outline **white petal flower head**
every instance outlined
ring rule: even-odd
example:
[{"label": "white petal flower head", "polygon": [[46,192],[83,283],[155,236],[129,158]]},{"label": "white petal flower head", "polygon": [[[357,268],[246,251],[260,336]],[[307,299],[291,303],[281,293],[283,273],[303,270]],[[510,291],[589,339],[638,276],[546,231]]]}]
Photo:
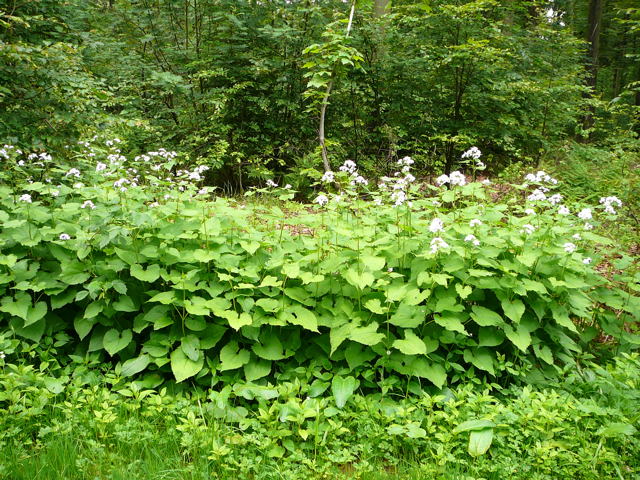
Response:
[{"label": "white petal flower head", "polygon": [[60,240],[65,241],[70,240],[71,237],[67,234],[65,233],[61,233],[59,237]]},{"label": "white petal flower head", "polygon": [[287,184],[283,187],[286,189],[292,189],[292,185],[291,184]]},{"label": "white petal flower head", "polygon": [[78,189],[83,188],[84,186],[84,184],[80,182],[78,182],[73,184],[73,188]]},{"label": "white petal flower head", "polygon": [[436,219],[433,219],[429,227],[429,231],[432,233],[443,231],[443,225],[444,227],[442,220],[438,218],[434,218]]},{"label": "white petal flower head", "polygon": [[569,208],[563,205],[559,207],[558,212],[561,215],[569,215],[570,213],[570,212]]},{"label": "white petal flower head", "polygon": [[366,186],[367,184],[368,186],[368,180],[367,180],[363,177],[360,175],[356,175],[350,183],[352,185],[358,185],[358,184]]},{"label": "white petal flower head", "polygon": [[71,168],[65,175],[66,177],[73,176],[77,178],[80,178],[81,175],[80,172],[77,168]]},{"label": "white petal flower head", "polygon": [[483,222],[481,220],[477,219],[473,219],[469,222],[469,226],[472,227],[473,227],[477,226],[482,225]]},{"label": "white petal flower head", "polygon": [[476,160],[480,158],[482,154],[481,153],[481,152],[477,147],[473,146],[462,154],[461,158],[465,159],[466,158],[471,158]]},{"label": "white petal flower head", "polygon": [[23,194],[22,196],[21,194],[20,201],[21,201],[25,203],[32,203],[32,198],[30,194]]},{"label": "white petal flower head", "polygon": [[584,229],[587,230],[591,230],[593,229],[593,225],[587,222],[584,225]]},{"label": "white petal flower head", "polygon": [[436,183],[440,186],[444,185],[445,184],[450,183],[450,177],[445,174],[443,174],[436,179]]},{"label": "white petal flower head", "polygon": [[323,183],[333,183],[333,182],[335,179],[336,178],[334,173],[330,170],[326,172],[324,172],[324,174],[320,180]]},{"label": "white petal flower head", "polygon": [[98,162],[96,166],[96,172],[98,172],[106,170],[107,166],[105,163],[99,162]]},{"label": "white petal flower head", "polygon": [[548,198],[548,201],[553,205],[555,205],[561,202],[562,200],[562,195],[558,194],[554,194]]},{"label": "white petal flower head", "polygon": [[546,196],[542,189],[535,189],[527,198],[528,200],[532,202],[545,200]]},{"label": "white petal flower head", "polygon": [[340,168],[339,166],[339,170],[343,172],[346,172],[350,174],[354,174],[357,170],[357,165],[351,160],[346,160]]},{"label": "white petal flower head", "polygon": [[575,240],[579,240],[578,241],[582,239],[581,235],[578,232],[571,237]]},{"label": "white petal flower head", "polygon": [[529,208],[524,211],[525,214],[530,216],[531,215],[536,215],[536,211],[530,208]]},{"label": "white petal flower head", "polygon": [[466,180],[465,175],[458,171],[453,171],[449,176],[450,182],[452,185],[456,185],[463,186],[466,184]]},{"label": "white petal flower head", "polygon": [[575,244],[570,242],[566,242],[563,246],[564,250],[568,253],[573,253],[576,249],[577,248]]},{"label": "white petal flower head", "polygon": [[399,206],[403,204],[406,200],[407,197],[405,192],[402,190],[395,190],[391,195],[391,199],[394,203],[395,206]]},{"label": "white petal flower head", "polygon": [[274,188],[279,186],[278,185],[278,184],[273,181],[272,179],[268,179],[266,182],[267,186]]},{"label": "white petal flower head", "polygon": [[83,209],[87,208],[94,209],[96,208],[94,204],[91,200],[87,200],[82,204],[81,208]]},{"label": "white petal flower head", "polygon": [[322,194],[317,196],[314,202],[321,206],[323,206],[327,204],[328,202],[328,197],[325,195]]},{"label": "white petal flower head", "polygon": [[431,240],[430,245],[431,253],[435,254],[436,253],[441,249],[447,248],[450,246],[440,237],[436,237]]},{"label": "white petal flower head", "polygon": [[522,229],[521,231],[526,234],[529,235],[530,235],[535,231],[535,227],[533,225],[529,224],[525,224]]},{"label": "white petal flower head", "polygon": [[487,185],[491,184],[491,181],[488,179],[484,179],[482,182],[482,184]]},{"label": "white petal flower head", "polygon": [[480,241],[472,234],[468,234],[464,239],[465,242],[469,242],[473,244],[474,246],[478,246],[480,245]]},{"label": "white petal flower head", "polygon": [[587,220],[592,219],[592,212],[590,208],[584,208],[578,213],[578,217],[583,220]]},{"label": "white petal flower head", "polygon": [[583,265],[584,264],[587,265],[591,263],[592,263],[592,258],[588,257],[587,257],[582,260]]},{"label": "white petal flower head", "polygon": [[60,190],[55,189],[51,191],[51,195],[54,197],[58,197],[60,192],[58,191]]}]

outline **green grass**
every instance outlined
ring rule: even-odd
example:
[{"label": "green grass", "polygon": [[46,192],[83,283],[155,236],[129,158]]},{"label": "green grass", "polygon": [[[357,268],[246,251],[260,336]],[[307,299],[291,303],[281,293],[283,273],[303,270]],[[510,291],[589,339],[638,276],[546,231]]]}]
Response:
[{"label": "green grass", "polygon": [[[27,367],[0,367],[0,437],[0,479],[122,480],[179,479],[356,479],[369,480],[406,479],[545,479],[566,478],[595,479],[612,478],[637,479],[640,474],[640,441],[638,437],[640,393],[640,357],[623,356],[603,367],[590,363],[575,364],[559,378],[532,386],[515,386],[500,390],[466,384],[439,394],[388,398],[377,395],[354,395],[341,410],[336,408],[332,397],[323,398],[325,408],[313,418],[295,417],[295,407],[305,405],[305,398],[299,398],[288,385],[283,385],[279,397],[266,401],[246,401],[231,394],[224,400],[216,390],[185,393],[145,390],[135,392],[135,385],[110,376],[94,377],[93,387],[82,380],[81,367],[60,392],[47,374]],[[489,420],[494,423],[492,443],[485,454],[473,457],[468,453],[470,432],[460,426],[473,419]]]}]

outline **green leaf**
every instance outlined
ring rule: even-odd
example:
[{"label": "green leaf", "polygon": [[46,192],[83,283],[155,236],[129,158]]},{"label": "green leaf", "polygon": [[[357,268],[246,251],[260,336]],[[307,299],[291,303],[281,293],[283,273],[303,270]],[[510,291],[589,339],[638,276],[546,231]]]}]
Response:
[{"label": "green leaf", "polygon": [[468,431],[478,431],[486,429],[496,427],[495,423],[489,420],[483,419],[475,419],[466,421],[457,426],[453,431],[454,434],[463,432]]},{"label": "green leaf", "polygon": [[531,343],[531,337],[529,332],[524,325],[518,325],[515,331],[511,326],[507,325],[504,327],[504,331],[508,339],[522,351],[525,352]]},{"label": "green leaf", "polygon": [[46,303],[41,301],[36,303],[33,307],[29,305],[27,316],[24,323],[24,327],[28,327],[28,326],[37,322],[43,318],[46,314],[48,309]]},{"label": "green leaf", "polygon": [[200,341],[198,337],[192,334],[186,336],[181,339],[181,347],[180,347],[186,356],[193,361],[198,361],[201,355],[200,346]]},{"label": "green leaf", "polygon": [[426,378],[430,381],[439,389],[441,389],[446,381],[447,377],[446,372],[444,368],[441,364],[437,363],[433,363],[426,368],[422,368],[419,375],[414,373],[414,375]]},{"label": "green leaf", "polygon": [[522,301],[518,299],[510,300],[504,298],[501,302],[502,307],[506,316],[516,323],[519,323],[525,310],[525,307]]},{"label": "green leaf", "polygon": [[130,272],[132,276],[142,281],[150,283],[155,282],[160,276],[160,266],[156,264],[150,265],[145,271],[142,266],[138,264],[133,264],[130,268]]},{"label": "green leaf", "polygon": [[554,302],[551,306],[552,315],[555,322],[573,332],[577,333],[577,328],[575,324],[571,320],[565,307]]},{"label": "green leaf", "polygon": [[427,352],[427,348],[423,340],[418,337],[410,330],[405,330],[404,333],[405,338],[402,340],[398,339],[394,341],[392,346],[400,350],[403,354],[410,355],[425,355]]},{"label": "green leaf", "polygon": [[31,303],[31,299],[29,295],[22,292],[16,293],[15,299],[8,296],[2,298],[0,305],[0,310],[9,314],[26,320]]},{"label": "green leaf", "polygon": [[122,366],[121,373],[125,377],[129,377],[139,373],[145,369],[150,363],[150,359],[148,355],[144,354],[136,358],[125,361]]},{"label": "green leaf", "polygon": [[148,300],[150,302],[158,302],[166,305],[173,304],[176,299],[175,291],[173,290],[162,292],[157,294]]},{"label": "green leaf", "polygon": [[204,364],[204,355],[201,355],[199,359],[195,361],[186,356],[182,349],[178,348],[171,353],[171,369],[178,384],[188,378],[195,376],[202,368]]},{"label": "green leaf", "polygon": [[359,343],[370,346],[376,345],[381,342],[384,338],[384,334],[376,332],[379,326],[377,322],[373,322],[365,327],[360,327],[352,328],[348,338]]},{"label": "green leaf", "polygon": [[362,290],[371,285],[372,285],[375,280],[375,278],[371,273],[367,271],[360,273],[354,268],[352,267],[344,274],[344,278],[352,285]]},{"label": "green leaf", "polygon": [[285,310],[294,315],[293,319],[288,320],[294,324],[299,325],[306,329],[314,332],[318,332],[317,318],[313,312],[307,309],[300,305],[293,305]]},{"label": "green leaf", "polygon": [[473,291],[472,287],[468,286],[469,285],[455,284],[455,289],[458,294],[462,299],[466,299],[472,292]]},{"label": "green leaf", "polygon": [[261,298],[256,301],[256,305],[262,308],[266,312],[276,312],[280,310],[282,305],[282,302],[275,299],[269,298]]},{"label": "green leaf", "polygon": [[491,375],[495,375],[494,366],[494,358],[490,350],[486,348],[481,347],[471,351],[471,357],[472,355],[471,363],[478,368],[487,372],[491,374]]},{"label": "green leaf", "polygon": [[133,300],[128,296],[121,296],[117,301],[112,304],[113,308],[117,311],[130,312],[134,312],[138,310],[138,308],[135,304]]},{"label": "green leaf", "polygon": [[88,319],[93,318],[103,311],[104,305],[105,304],[101,301],[95,301],[91,303],[90,303],[85,310],[84,317],[84,318]]},{"label": "green leaf", "polygon": [[597,432],[597,434],[606,437],[613,437],[621,435],[627,436],[631,436],[636,433],[636,429],[633,425],[626,423],[615,422],[605,426],[601,427]]},{"label": "green leaf", "polygon": [[256,359],[252,359],[249,363],[245,364],[243,368],[246,380],[249,382],[252,382],[266,376],[270,373],[271,369],[271,362],[266,360]]},{"label": "green leaf", "polygon": [[504,321],[500,315],[493,311],[481,306],[475,305],[472,308],[471,318],[480,326],[500,326],[504,325]]},{"label": "green leaf", "polygon": [[492,443],[493,435],[493,429],[489,428],[484,430],[472,431],[470,434],[468,449],[469,454],[475,457],[480,456],[487,452],[490,447]]},{"label": "green leaf", "polygon": [[386,261],[385,257],[379,257],[367,255],[360,256],[360,260],[365,267],[366,268],[371,271],[377,271],[382,270],[385,265]]},{"label": "green leaf", "polygon": [[131,342],[132,338],[132,333],[130,329],[123,330],[120,334],[117,330],[112,328],[106,332],[103,338],[103,346],[106,351],[112,356],[123,349]]},{"label": "green leaf", "polygon": [[441,315],[434,315],[434,319],[435,323],[441,326],[450,331],[455,331],[466,335],[468,334],[460,320],[462,318],[466,318],[465,315],[452,312],[446,312]]},{"label": "green leaf", "polygon": [[220,369],[221,371],[237,369],[248,363],[250,360],[250,351],[243,349],[241,349],[236,341],[231,341],[220,350],[220,358],[221,362]]},{"label": "green leaf", "polygon": [[386,313],[387,309],[382,307],[381,303],[379,299],[372,299],[365,302],[364,306],[369,310],[374,313],[378,314],[382,314]]},{"label": "green leaf", "polygon": [[263,359],[276,361],[285,358],[282,345],[276,333],[271,334],[265,335],[267,338],[262,340],[261,343],[256,343],[252,345],[252,349],[255,354]]},{"label": "green leaf", "polygon": [[226,310],[215,314],[226,319],[231,327],[237,331],[244,326],[251,325],[253,321],[251,315],[245,312],[239,314],[234,310]]},{"label": "green leaf", "polygon": [[89,319],[86,319],[82,317],[77,317],[74,321],[74,327],[79,337],[82,341],[88,334],[91,330],[94,324],[94,322]]},{"label": "green leaf", "polygon": [[497,346],[503,343],[505,336],[499,329],[491,327],[481,327],[479,330],[479,346]]},{"label": "green leaf", "polygon": [[344,377],[338,376],[334,376],[332,382],[332,391],[336,405],[338,408],[342,409],[353,394],[359,385],[359,381],[351,376]]}]

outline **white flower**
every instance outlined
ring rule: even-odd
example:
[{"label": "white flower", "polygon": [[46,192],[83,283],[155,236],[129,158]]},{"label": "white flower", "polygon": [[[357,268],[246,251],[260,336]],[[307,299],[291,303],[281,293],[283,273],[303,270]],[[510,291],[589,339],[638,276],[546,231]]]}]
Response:
[{"label": "white flower", "polygon": [[148,205],[150,209],[151,208],[155,208],[159,206],[159,204],[156,200],[156,202],[154,202]]},{"label": "white flower", "polygon": [[523,224],[522,232],[528,234],[526,235],[530,235],[535,231],[535,227],[533,225],[529,224],[525,224],[524,226]]},{"label": "white flower", "polygon": [[387,270],[388,274],[389,273],[393,272],[393,268],[391,267],[390,266]]},{"label": "white flower", "polygon": [[346,172],[351,174],[355,174],[357,170],[357,165],[351,160],[346,160],[340,168],[339,166],[339,170],[343,172]]},{"label": "white flower", "polygon": [[453,185],[458,185],[463,186],[466,184],[466,180],[465,175],[458,171],[453,171],[449,176],[450,183]]},{"label": "white flower", "polygon": [[492,183],[491,182],[489,179],[484,179],[482,182],[482,184],[488,185]]},{"label": "white flower", "polygon": [[535,189],[527,198],[528,200],[533,202],[537,201],[541,201],[546,199],[546,196],[542,189]]},{"label": "white flower", "polygon": [[555,205],[561,202],[562,200],[562,195],[558,194],[554,194],[548,198],[548,201],[553,205]]},{"label": "white flower", "polygon": [[118,188],[122,188],[124,184],[128,184],[131,182],[127,179],[125,178],[121,178],[113,183],[114,187]]},{"label": "white flower", "polygon": [[584,208],[586,209],[582,209],[577,215],[579,218],[583,220],[587,220],[592,219],[592,213],[590,208]]},{"label": "white flower", "polygon": [[570,213],[570,212],[569,208],[563,205],[559,207],[558,212],[561,215],[569,215]]},{"label": "white flower", "polygon": [[19,160],[18,163],[19,166],[24,166],[25,164],[24,160]]},{"label": "white flower", "polygon": [[351,185],[355,185],[359,184],[364,185],[368,185],[368,181],[363,177],[360,175],[356,175],[350,183]]},{"label": "white flower", "polygon": [[291,184],[287,184],[283,187],[286,189],[291,189],[292,187],[292,185]]},{"label": "white flower", "polygon": [[405,156],[404,158],[398,160],[397,163],[398,165],[403,166],[409,166],[413,164],[414,164],[414,160],[410,157],[409,156]]},{"label": "white flower", "polygon": [[477,147],[473,146],[462,154],[461,158],[472,158],[478,160],[481,156],[481,152]]},{"label": "white flower", "polygon": [[3,360],[6,356],[4,352],[2,351],[0,351],[0,360]]},{"label": "white flower", "polygon": [[62,233],[61,235],[60,233],[59,239],[63,241],[70,240],[71,237],[67,234],[66,233]]},{"label": "white flower", "polygon": [[584,224],[584,229],[587,230],[591,230],[593,229],[593,225],[587,222],[587,223]]},{"label": "white flower", "polygon": [[577,248],[576,245],[570,242],[566,242],[568,243],[564,243],[563,247],[566,253],[573,253],[576,249]]},{"label": "white flower", "polygon": [[399,206],[403,204],[406,200],[407,197],[405,192],[402,190],[395,190],[391,195],[391,200],[394,201],[395,206]]},{"label": "white flower", "polygon": [[381,198],[379,197],[377,197],[373,199],[373,203],[378,206],[381,206],[383,203]]},{"label": "white flower", "polygon": [[591,263],[592,261],[593,260],[589,257],[587,257],[582,260],[583,265],[584,264],[587,265]]},{"label": "white flower", "polygon": [[106,170],[107,166],[105,163],[99,162],[98,162],[96,166],[96,172],[100,172],[101,171]]},{"label": "white flower", "polygon": [[549,175],[543,171],[539,171],[535,174],[527,174],[525,177],[526,180],[530,182],[541,183],[545,182],[553,184],[558,184],[557,180],[553,178]]},{"label": "white flower", "polygon": [[206,189],[207,188],[203,188],[198,191],[198,195],[206,195],[208,193]]},{"label": "white flower", "polygon": [[443,223],[441,219],[437,218],[436,218],[434,219],[433,219],[429,227],[429,231],[433,233],[440,232],[438,231],[443,231]]},{"label": "white flower", "polygon": [[617,197],[613,196],[611,197],[602,197],[600,200],[600,204],[604,205],[606,214],[607,213],[614,214],[616,214],[616,210],[613,207],[614,204],[621,208],[622,204],[622,203]]},{"label": "white flower", "polygon": [[524,211],[524,213],[527,215],[536,215],[536,214],[535,210],[534,210],[530,208],[529,208]]},{"label": "white flower", "polygon": [[32,198],[30,194],[24,194],[20,196],[20,201],[27,203],[32,203]]},{"label": "white flower", "polygon": [[445,174],[443,174],[436,179],[436,183],[440,186],[450,182],[450,177]]},{"label": "white flower", "polygon": [[474,246],[478,246],[480,245],[480,241],[472,234],[468,234],[464,239],[465,242],[469,242],[473,244]]},{"label": "white flower", "polygon": [[447,248],[450,246],[440,237],[436,237],[431,240],[430,245],[432,255],[433,254],[437,253],[437,251],[441,249]]},{"label": "white flower", "polygon": [[322,177],[321,180],[323,183],[330,183],[334,182],[335,176],[335,175],[333,171],[326,171]]},{"label": "white flower", "polygon": [[318,205],[322,206],[328,203],[328,197],[325,195],[322,194],[317,196],[314,202],[320,204]]},{"label": "white flower", "polygon": [[477,160],[476,163],[476,168],[480,169],[484,169],[486,168],[486,164],[479,160]]},{"label": "white flower", "polygon": [[266,182],[267,186],[274,188],[279,186],[278,185],[278,184],[273,181],[274,180],[268,179]]},{"label": "white flower", "polygon": [[80,182],[78,182],[73,184],[73,188],[78,189],[82,188],[83,186],[84,188],[84,184]]},{"label": "white flower", "polygon": [[478,219],[473,219],[469,222],[469,226],[472,227],[478,226],[482,224],[482,221]]},{"label": "white flower", "polygon": [[96,208],[94,204],[91,200],[87,200],[82,204],[81,208],[83,209],[89,207],[90,209],[94,209]]},{"label": "white flower", "polygon": [[54,197],[58,197],[60,192],[58,191],[60,190],[55,189],[51,191],[51,195]]},{"label": "white flower", "polygon": [[581,236],[578,232],[571,237],[575,240],[581,240]]},{"label": "white flower", "polygon": [[80,178],[80,171],[76,168],[71,168],[65,175],[65,177],[73,176],[77,178]]}]

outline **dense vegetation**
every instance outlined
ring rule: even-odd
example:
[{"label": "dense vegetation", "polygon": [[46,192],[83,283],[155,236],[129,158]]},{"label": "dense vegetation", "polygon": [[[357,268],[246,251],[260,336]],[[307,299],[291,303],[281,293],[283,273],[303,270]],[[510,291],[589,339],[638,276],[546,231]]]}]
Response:
[{"label": "dense vegetation", "polygon": [[630,0],[404,1],[102,0],[98,2],[10,1],[0,5],[0,464],[0,479],[37,478],[536,478],[635,478],[640,472],[638,360],[640,305],[640,9]]}]

